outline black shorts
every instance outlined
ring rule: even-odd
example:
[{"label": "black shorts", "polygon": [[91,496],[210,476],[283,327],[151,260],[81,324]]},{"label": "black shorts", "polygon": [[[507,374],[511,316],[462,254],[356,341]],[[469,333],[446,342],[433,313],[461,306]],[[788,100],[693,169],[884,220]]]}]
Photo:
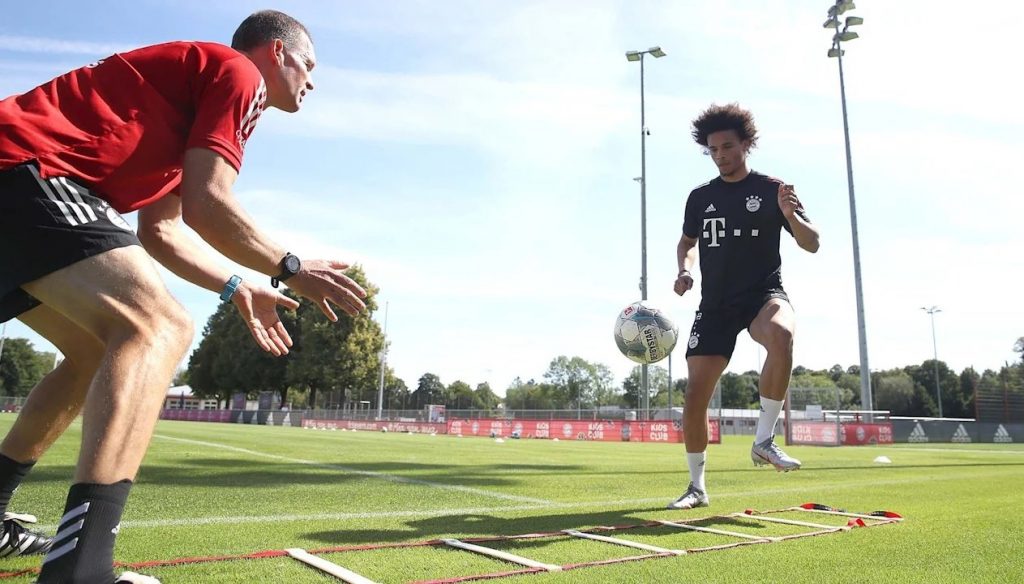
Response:
[{"label": "black shorts", "polygon": [[738,334],[749,327],[760,311],[771,299],[778,298],[789,302],[789,297],[782,288],[773,288],[751,296],[749,301],[744,301],[737,304],[719,309],[697,312],[687,344],[686,357],[695,356],[724,356],[728,361],[733,354]]},{"label": "black shorts", "polygon": [[130,225],[106,202],[85,187],[67,177],[41,179],[35,164],[23,164],[16,167],[0,170],[0,265],[0,322],[5,322],[40,304],[37,300],[19,287],[89,257],[112,249],[133,245],[141,245]]}]

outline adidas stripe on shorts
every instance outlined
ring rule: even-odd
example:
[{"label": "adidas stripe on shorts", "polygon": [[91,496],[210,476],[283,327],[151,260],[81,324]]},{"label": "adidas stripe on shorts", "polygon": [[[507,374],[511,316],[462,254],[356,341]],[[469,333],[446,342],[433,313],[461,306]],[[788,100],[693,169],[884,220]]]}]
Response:
[{"label": "adidas stripe on shorts", "polygon": [[114,249],[131,245],[142,245],[130,225],[109,204],[87,188],[69,177],[41,178],[35,164],[29,163],[0,171],[0,266],[0,322],[5,322],[38,305],[40,302],[19,287],[30,282],[87,258]]}]

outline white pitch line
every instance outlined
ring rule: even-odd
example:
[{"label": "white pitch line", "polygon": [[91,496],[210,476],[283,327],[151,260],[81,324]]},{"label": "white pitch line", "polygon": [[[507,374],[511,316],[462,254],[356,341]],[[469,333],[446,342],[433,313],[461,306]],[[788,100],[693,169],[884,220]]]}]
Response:
[{"label": "white pitch line", "polygon": [[1024,450],[1004,450],[966,449],[942,448],[909,447],[895,447],[891,448],[882,448],[888,452],[912,451],[927,452],[956,453],[991,454],[1003,455],[1007,454],[1016,455],[1024,455]]},{"label": "white pitch line", "polygon": [[[212,525],[231,525],[251,523],[271,523],[291,521],[334,521],[474,515],[528,511],[542,511],[564,509],[584,509],[633,507],[655,503],[665,503],[672,498],[663,496],[649,498],[578,502],[552,502],[542,505],[527,505],[496,507],[458,508],[423,510],[337,513],[224,516],[166,519],[122,521],[121,527],[134,529]],[[884,481],[861,481],[819,485],[815,488],[831,492],[839,490],[858,489],[865,485],[889,485],[950,480],[961,480],[953,477],[943,478],[922,477],[915,479],[900,479]],[[716,500],[748,497],[756,495],[775,495],[806,492],[809,487],[792,487],[788,488],[766,489],[716,494]],[[57,524],[43,524],[32,527],[43,531],[57,529]]]},{"label": "white pitch line", "polygon": [[554,503],[547,500],[513,495],[465,486],[442,483],[412,478],[380,472],[363,470],[351,467],[277,455],[218,443],[181,438],[154,433],[154,437],[169,440],[232,451],[254,456],[339,471],[398,483],[420,485],[446,490],[468,493],[480,496],[541,505],[549,505]]}]

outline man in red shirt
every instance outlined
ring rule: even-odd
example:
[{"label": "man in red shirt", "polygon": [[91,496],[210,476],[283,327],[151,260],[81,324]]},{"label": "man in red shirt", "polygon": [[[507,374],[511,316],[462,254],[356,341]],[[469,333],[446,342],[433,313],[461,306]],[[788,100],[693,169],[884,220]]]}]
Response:
[{"label": "man in red shirt", "polygon": [[[0,447],[0,557],[46,552],[38,582],[113,583],[113,544],[127,496],[154,429],[166,388],[193,338],[192,320],[161,282],[153,258],[178,275],[234,303],[261,348],[275,355],[286,354],[292,341],[277,315],[277,306],[293,309],[299,304],[272,289],[239,279],[203,253],[181,230],[180,219],[226,258],[287,283],[294,292],[315,302],[331,320],[337,320],[331,304],[354,316],[364,309],[365,292],[343,273],[347,263],[329,260],[301,260],[262,234],[231,193],[242,162],[244,147],[266,105],[294,113],[313,86],[310,76],[316,61],[309,33],[301,23],[278,11],[262,11],[249,16],[235,32],[231,48],[213,43],[174,42],[117,54],[57,78],[29,92],[0,101],[0,246],[7,250],[0,261],[0,322],[16,317],[56,345],[66,359],[36,386]],[[51,539],[26,529],[30,517],[5,513],[12,493],[39,458],[85,406],[80,457],[57,535]],[[139,210],[137,236],[118,213]],[[125,573],[116,582],[155,582],[151,578]]]}]

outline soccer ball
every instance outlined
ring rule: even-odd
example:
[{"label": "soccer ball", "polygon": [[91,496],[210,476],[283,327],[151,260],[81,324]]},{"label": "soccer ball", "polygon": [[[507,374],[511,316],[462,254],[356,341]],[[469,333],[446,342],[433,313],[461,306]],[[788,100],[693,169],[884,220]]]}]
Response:
[{"label": "soccer ball", "polygon": [[619,350],[628,358],[638,363],[645,364],[655,363],[667,357],[675,347],[678,337],[678,327],[658,309],[649,307],[640,302],[636,302],[625,308],[617,317],[614,330],[614,337]]}]

